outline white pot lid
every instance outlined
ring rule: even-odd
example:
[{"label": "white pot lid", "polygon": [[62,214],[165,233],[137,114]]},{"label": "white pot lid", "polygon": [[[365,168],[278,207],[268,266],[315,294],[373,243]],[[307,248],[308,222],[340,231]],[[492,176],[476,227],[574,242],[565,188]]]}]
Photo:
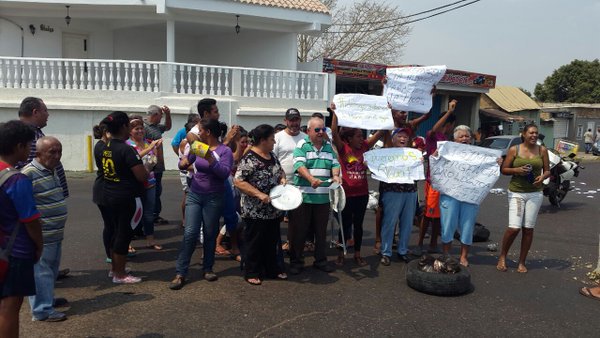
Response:
[{"label": "white pot lid", "polygon": [[301,205],[303,200],[302,193],[299,189],[292,185],[287,184],[285,185],[280,185],[276,186],[270,191],[269,195],[271,198],[271,204],[276,208],[280,210],[285,211],[296,209],[297,207]]}]

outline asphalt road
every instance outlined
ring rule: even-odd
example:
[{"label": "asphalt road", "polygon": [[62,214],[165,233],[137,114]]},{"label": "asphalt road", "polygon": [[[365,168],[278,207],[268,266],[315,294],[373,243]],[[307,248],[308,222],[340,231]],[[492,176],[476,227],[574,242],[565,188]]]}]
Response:
[{"label": "asphalt road", "polygon": [[[500,273],[495,268],[498,253],[486,251],[488,243],[475,243],[471,250],[470,269],[474,290],[460,297],[436,297],[417,292],[407,286],[405,280],[405,264],[394,259],[389,267],[380,265],[378,257],[372,254],[374,215],[370,211],[365,221],[365,240],[363,254],[370,265],[358,269],[349,258],[343,268],[329,274],[310,269],[298,276],[291,276],[289,281],[265,281],[262,286],[252,286],[244,282],[238,264],[229,258],[218,258],[214,268],[220,279],[213,283],[202,281],[199,249],[193,256],[189,283],[180,291],[169,291],[168,284],[174,275],[174,264],[182,234],[179,224],[180,186],[176,175],[165,176],[163,217],[172,220],[172,225],[157,226],[156,235],[165,249],[161,252],[141,248],[145,242],[135,241],[139,254],[128,263],[136,274],[145,279],[138,285],[114,285],[107,277],[108,266],[104,261],[101,239],[101,220],[98,210],[91,201],[92,175],[70,174],[69,218],[63,249],[63,266],[72,269],[70,277],[57,283],[56,296],[69,298],[68,321],[56,323],[32,322],[27,300],[21,312],[21,333],[23,337],[181,337],[214,336],[435,336],[491,336],[590,337],[598,335],[600,303],[580,296],[577,288],[590,283],[584,275],[595,266],[598,255],[598,208],[600,197],[600,162],[588,165],[574,184],[580,190],[570,192],[560,209],[553,208],[545,198],[539,217],[529,258],[529,274],[515,272],[519,238],[511,251],[508,273]],[[491,230],[491,242],[499,242],[507,223],[507,195],[489,195],[482,205],[478,220]],[[503,176],[496,187],[506,188],[508,180]],[[411,247],[416,243],[416,227],[411,238]],[[330,259],[334,259],[336,251],[329,250]],[[595,195],[584,193],[592,189],[599,192]],[[287,224],[282,224],[283,234]]]}]

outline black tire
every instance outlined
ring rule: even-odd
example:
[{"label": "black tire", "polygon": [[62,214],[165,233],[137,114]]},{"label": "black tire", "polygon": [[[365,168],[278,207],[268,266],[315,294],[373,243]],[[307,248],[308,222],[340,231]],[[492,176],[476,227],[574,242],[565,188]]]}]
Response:
[{"label": "black tire", "polygon": [[413,260],[407,265],[406,278],[408,286],[420,292],[433,295],[444,296],[455,296],[464,294],[468,292],[472,289],[470,273],[467,268],[462,267],[458,273],[453,274],[449,274],[426,272],[419,270],[418,266],[419,260]]},{"label": "black tire", "polygon": [[561,182],[556,190],[548,196],[550,203],[554,206],[560,206],[560,203],[563,201],[567,194],[570,188],[570,180],[566,180]]}]

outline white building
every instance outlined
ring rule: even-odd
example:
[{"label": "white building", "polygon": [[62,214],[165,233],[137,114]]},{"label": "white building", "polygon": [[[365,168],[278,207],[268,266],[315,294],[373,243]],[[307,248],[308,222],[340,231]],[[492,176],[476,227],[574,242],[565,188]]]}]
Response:
[{"label": "white building", "polygon": [[[260,123],[280,123],[287,108],[296,107],[305,115],[324,110],[332,96],[335,75],[318,72],[306,72],[297,62],[297,34],[319,34],[332,23],[328,9],[317,0],[120,0],[24,1],[4,0],[0,2],[0,122],[16,118],[20,101],[27,96],[38,96],[46,102],[51,116],[45,133],[57,136],[63,143],[63,162],[68,170],[89,170],[88,139],[93,126],[110,111],[143,112],[149,104],[168,105],[174,114],[174,128],[164,136],[167,142],[182,125],[199,98],[210,97],[217,99],[223,122],[236,123],[250,128]],[[168,167],[174,169],[176,162],[173,152],[166,151]]]}]

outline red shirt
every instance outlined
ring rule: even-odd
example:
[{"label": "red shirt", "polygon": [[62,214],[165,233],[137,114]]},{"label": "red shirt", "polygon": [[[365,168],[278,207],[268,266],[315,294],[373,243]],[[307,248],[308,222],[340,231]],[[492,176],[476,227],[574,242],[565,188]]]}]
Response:
[{"label": "red shirt", "polygon": [[343,148],[338,149],[339,155],[339,161],[341,166],[343,183],[342,185],[347,197],[352,197],[368,195],[367,166],[364,162],[363,154],[368,150],[368,145],[365,140],[362,145],[361,149],[353,149],[345,142]]}]

